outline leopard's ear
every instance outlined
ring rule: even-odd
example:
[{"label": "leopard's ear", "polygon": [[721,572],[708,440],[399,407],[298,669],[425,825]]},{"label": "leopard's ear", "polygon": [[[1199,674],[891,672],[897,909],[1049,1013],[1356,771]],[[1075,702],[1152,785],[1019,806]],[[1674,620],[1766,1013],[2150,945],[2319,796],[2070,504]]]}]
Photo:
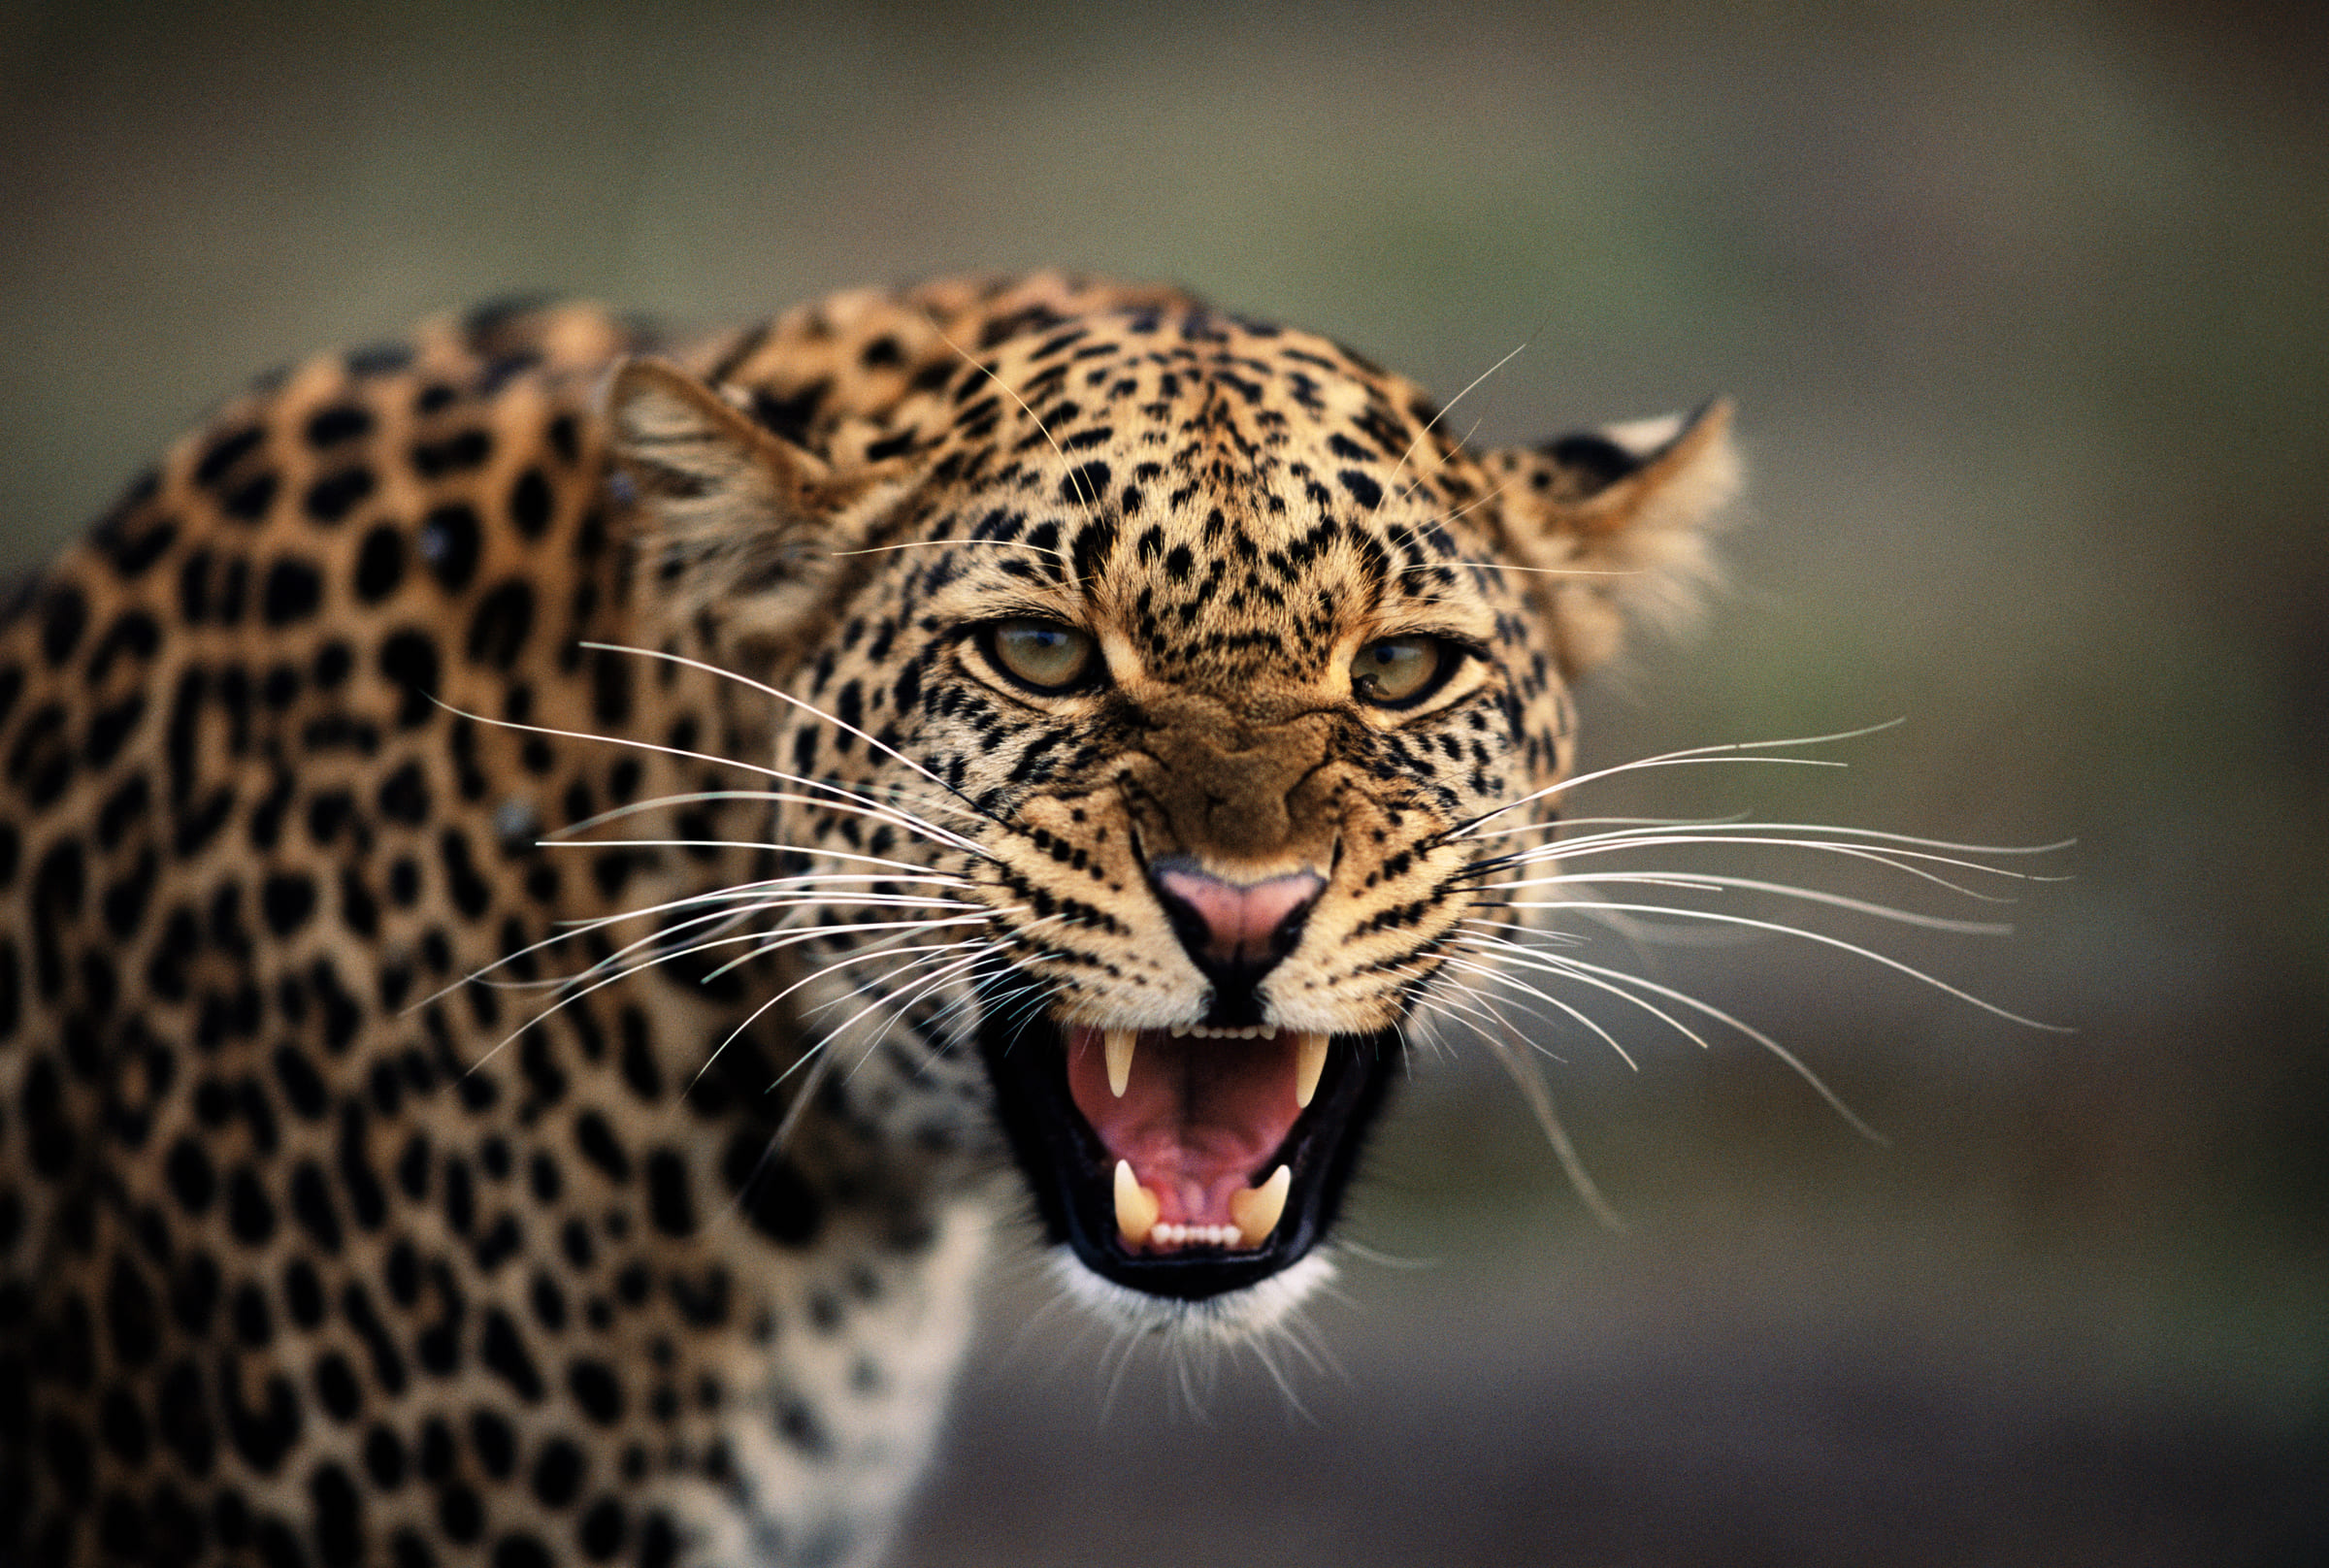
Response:
[{"label": "leopard's ear", "polygon": [[814,454],[761,428],[705,382],[666,360],[636,358],[619,363],[607,381],[604,400],[614,461],[636,498],[648,578],[673,624],[705,627],[721,642],[765,666],[788,645],[805,646],[820,635],[837,576],[836,556],[856,543],[880,494],[896,483],[895,465],[840,475]]},{"label": "leopard's ear", "polygon": [[1493,451],[1484,459],[1500,485],[1495,508],[1510,557],[1531,570],[1528,579],[1535,600],[1552,623],[1564,673],[1573,676],[1615,654],[1629,617],[1669,625],[1689,618],[1714,577],[1708,536],[1740,487],[1740,464],[1729,435],[1731,405],[1718,398],[1691,413],[1620,424],[1563,437],[1538,446]]}]

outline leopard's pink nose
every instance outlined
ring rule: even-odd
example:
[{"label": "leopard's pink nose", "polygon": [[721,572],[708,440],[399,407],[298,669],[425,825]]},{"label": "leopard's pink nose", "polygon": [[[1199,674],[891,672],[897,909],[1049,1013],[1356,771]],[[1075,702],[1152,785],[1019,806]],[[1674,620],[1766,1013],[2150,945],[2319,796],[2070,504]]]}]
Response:
[{"label": "leopard's pink nose", "polygon": [[1200,869],[1187,857],[1175,857],[1150,865],[1150,882],[1192,962],[1225,994],[1249,992],[1298,941],[1302,923],[1327,885],[1324,877],[1306,870],[1241,884]]}]

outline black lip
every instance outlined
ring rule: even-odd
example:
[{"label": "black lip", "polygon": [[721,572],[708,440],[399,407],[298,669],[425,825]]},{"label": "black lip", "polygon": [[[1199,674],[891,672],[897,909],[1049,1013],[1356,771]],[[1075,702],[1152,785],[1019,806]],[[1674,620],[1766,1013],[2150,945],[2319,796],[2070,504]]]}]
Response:
[{"label": "black lip", "polygon": [[1309,1253],[1331,1230],[1364,1141],[1388,1096],[1398,1041],[1392,1030],[1335,1038],[1316,1094],[1270,1161],[1292,1165],[1294,1178],[1285,1214],[1266,1245],[1249,1254],[1195,1250],[1164,1256],[1127,1254],[1117,1240],[1109,1156],[1068,1094],[1063,1031],[1047,1020],[1007,1028],[987,1025],[980,1036],[1003,1127],[1036,1201],[1049,1240],[1069,1245],[1086,1267],[1116,1284],[1160,1297],[1197,1301],[1259,1283],[1282,1271]]}]

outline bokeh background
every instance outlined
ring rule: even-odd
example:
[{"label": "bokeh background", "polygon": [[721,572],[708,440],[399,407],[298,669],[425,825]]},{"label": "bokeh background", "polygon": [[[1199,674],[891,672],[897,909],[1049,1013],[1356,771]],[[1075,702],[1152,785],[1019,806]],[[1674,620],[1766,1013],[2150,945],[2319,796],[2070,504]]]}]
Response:
[{"label": "bokeh background", "polygon": [[[989,1330],[900,1560],[916,1563],[2309,1564],[2329,1559],[2329,32],[2290,5],[1259,5],[1219,12],[1034,3],[1012,10],[514,0],[317,7],[74,2],[0,6],[0,571],[35,564],[211,400],[267,366],[511,288],[579,291],[710,326],[846,283],[1051,263],[1186,281],[1237,308],[1327,331],[1449,395],[1519,343],[1526,350],[1463,403],[1456,426],[1500,441],[1735,394],[1754,478],[1727,591],[1694,637],[1652,647],[1587,692],[1591,767],[1681,746],[1908,722],[1824,752],[1849,769],[1707,768],[1634,775],[1576,808],[1842,823],[2000,844],[2079,841],[2032,866],[2072,879],[2018,888],[2011,937],[1957,937],[1812,916],[2069,1034],[2025,1029],[1835,951],[1789,939],[1605,950],[1772,1030],[1890,1140],[1866,1142],[1783,1066],[1735,1036],[1706,1050],[1626,1019],[1637,1072],[1578,1028],[1539,1029],[1568,1133],[1626,1229],[1596,1222],[1485,1051],[1426,1060],[1357,1200],[1357,1254],[1301,1346],[1190,1367],[1078,1325],[1023,1249],[1000,1271]],[[1958,916],[1993,911],[1828,866],[1731,863]]]}]

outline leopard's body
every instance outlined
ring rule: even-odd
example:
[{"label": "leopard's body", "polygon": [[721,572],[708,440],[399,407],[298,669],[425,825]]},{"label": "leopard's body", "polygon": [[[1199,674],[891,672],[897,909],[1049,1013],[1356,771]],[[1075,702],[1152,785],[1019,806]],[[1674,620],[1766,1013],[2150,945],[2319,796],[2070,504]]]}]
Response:
[{"label": "leopard's body", "polygon": [[[1606,653],[1625,590],[1686,574],[1731,473],[1718,418],[1514,453],[1466,452],[1413,388],[1324,341],[1222,315],[1174,291],[1045,277],[841,296],[646,366],[640,330],[584,307],[487,311],[388,348],[317,359],[225,407],[30,590],[0,643],[0,1561],[856,1563],[877,1553],[932,1439],[997,1215],[1027,1201],[1114,1311],[1211,1332],[1262,1324],[1310,1281],[1391,1042],[1476,903],[1467,823],[1555,783],[1574,744],[1565,678]],[[1220,1089],[1127,1131],[1082,1065],[1106,1033]],[[1281,1138],[1295,1195],[1268,1240],[1232,1239],[1207,1132],[1260,1139],[1235,1170],[1258,1186]],[[1170,1040],[1187,1024],[1332,1042],[1314,1109],[1285,1101],[1274,1042]],[[1140,1171],[1182,1160],[1161,1230],[1106,1219],[1118,1144]]]}]

